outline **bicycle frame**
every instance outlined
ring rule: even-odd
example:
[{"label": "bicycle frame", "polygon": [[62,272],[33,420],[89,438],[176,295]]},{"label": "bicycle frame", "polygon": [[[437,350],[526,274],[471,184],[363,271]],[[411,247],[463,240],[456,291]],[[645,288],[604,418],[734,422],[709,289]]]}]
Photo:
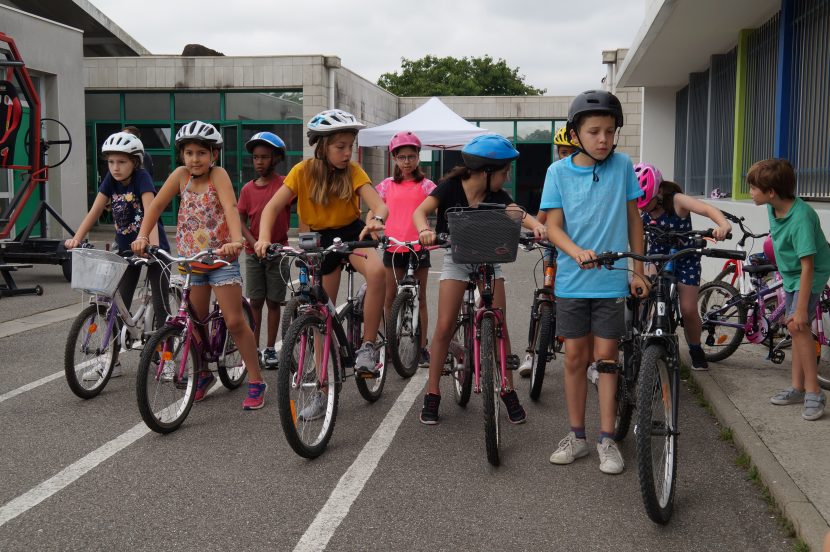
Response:
[{"label": "bicycle frame", "polygon": [[[141,340],[146,336],[145,329],[148,325],[152,326],[152,320],[148,320],[146,315],[150,312],[148,308],[152,299],[151,295],[148,291],[143,292],[138,308],[134,314],[128,309],[121,293],[117,291],[112,298],[102,295],[96,295],[90,299],[90,303],[94,303],[107,309],[107,326],[103,338],[103,343],[108,343],[114,331],[116,318],[120,319],[123,324],[120,334],[118,338],[122,349],[127,350],[132,341]],[[83,346],[87,346],[88,334],[84,341]],[[145,289],[148,284],[145,281]]]},{"label": "bicycle frame", "polygon": [[[478,266],[477,272],[470,272],[470,282],[482,283],[482,289],[481,293],[482,305],[475,309],[472,321],[474,338],[473,342],[474,392],[481,393],[481,366],[480,362],[481,346],[481,323],[484,317],[494,318],[496,335],[499,345],[499,355],[501,390],[508,389],[507,372],[506,374],[507,360],[506,346],[503,332],[504,320],[504,311],[500,308],[492,307],[493,295],[494,268],[492,264],[483,264]],[[474,292],[476,285],[467,289],[467,303],[474,302]]]}]

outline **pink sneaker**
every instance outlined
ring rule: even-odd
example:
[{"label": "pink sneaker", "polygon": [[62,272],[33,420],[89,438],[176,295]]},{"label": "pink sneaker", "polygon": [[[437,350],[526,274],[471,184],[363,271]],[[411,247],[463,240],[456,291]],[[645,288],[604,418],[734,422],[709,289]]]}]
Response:
[{"label": "pink sneaker", "polygon": [[198,381],[197,379],[196,391],[194,397],[194,402],[200,402],[205,398],[209,390],[212,388],[216,381],[215,376],[209,372],[201,372]]},{"label": "pink sneaker", "polygon": [[264,405],[264,395],[268,385],[264,382],[260,382],[256,383],[248,383],[248,397],[243,402],[243,410],[254,410],[262,408]]}]

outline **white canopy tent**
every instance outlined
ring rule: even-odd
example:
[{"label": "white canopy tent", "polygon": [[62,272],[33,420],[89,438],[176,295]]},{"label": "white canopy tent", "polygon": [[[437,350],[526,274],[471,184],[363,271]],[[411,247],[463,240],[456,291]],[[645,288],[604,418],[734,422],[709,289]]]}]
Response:
[{"label": "white canopy tent", "polygon": [[449,108],[438,98],[432,97],[424,104],[410,113],[396,120],[380,126],[360,130],[358,136],[358,144],[362,147],[387,147],[395,133],[402,131],[412,131],[418,136],[423,145],[423,149],[443,150],[452,149],[459,149],[476,136],[489,132],[485,129],[468,122]]}]

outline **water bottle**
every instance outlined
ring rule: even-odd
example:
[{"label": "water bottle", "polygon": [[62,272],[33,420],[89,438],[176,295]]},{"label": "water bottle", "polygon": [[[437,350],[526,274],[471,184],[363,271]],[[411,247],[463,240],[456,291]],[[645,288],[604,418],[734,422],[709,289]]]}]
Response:
[{"label": "water bottle", "polygon": [[556,270],[556,263],[546,263],[544,273],[544,288],[552,288],[554,284],[555,280]]},{"label": "water bottle", "polygon": [[[665,271],[669,273],[673,273],[674,271],[674,260],[667,262],[665,266]],[[672,255],[678,252],[678,249],[674,248],[672,248],[669,253]]]}]

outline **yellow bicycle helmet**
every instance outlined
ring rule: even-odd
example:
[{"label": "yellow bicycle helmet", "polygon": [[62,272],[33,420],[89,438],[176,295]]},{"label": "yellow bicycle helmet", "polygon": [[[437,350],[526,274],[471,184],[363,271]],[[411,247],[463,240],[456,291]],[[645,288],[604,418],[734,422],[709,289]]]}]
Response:
[{"label": "yellow bicycle helmet", "polygon": [[554,136],[554,145],[558,146],[575,147],[579,146],[571,140],[567,132],[566,125],[557,130]]}]

